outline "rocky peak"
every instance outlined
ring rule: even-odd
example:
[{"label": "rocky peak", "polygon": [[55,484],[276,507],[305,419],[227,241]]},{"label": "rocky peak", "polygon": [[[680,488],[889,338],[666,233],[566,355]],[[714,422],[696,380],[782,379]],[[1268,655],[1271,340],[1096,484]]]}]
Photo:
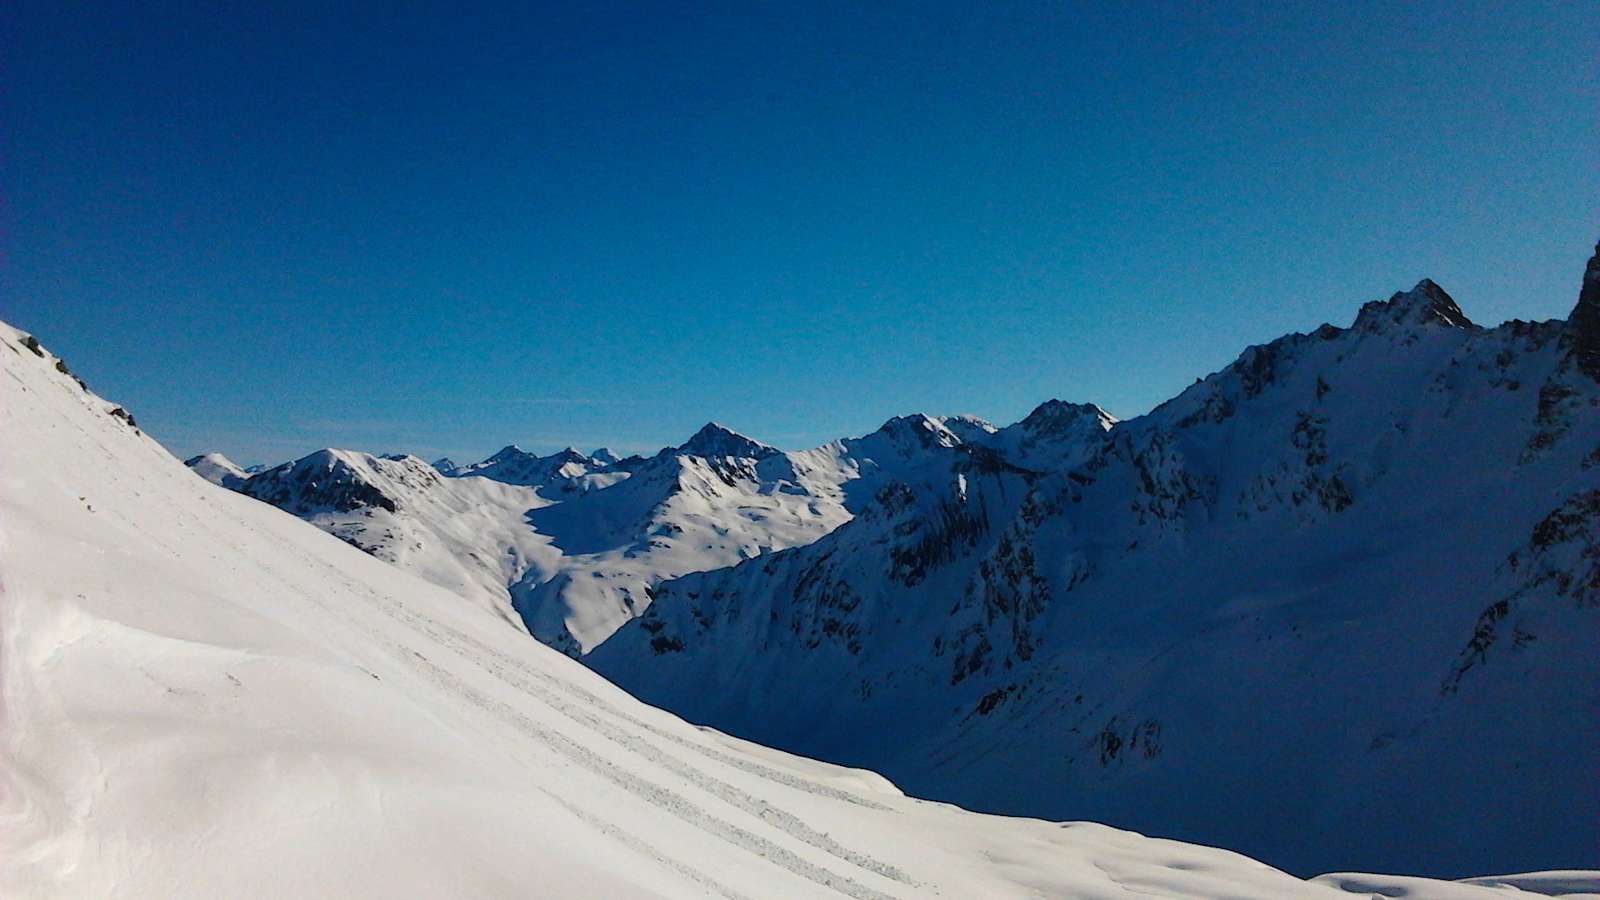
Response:
[{"label": "rocky peak", "polygon": [[729,458],[744,458],[758,459],[778,453],[775,448],[745,436],[715,422],[708,422],[690,439],[676,449],[679,453],[712,459]]},{"label": "rocky peak", "polygon": [[430,463],[434,469],[442,474],[450,475],[454,473],[459,467],[455,461],[447,457],[442,457]]},{"label": "rocky peak", "polygon": [[518,445],[509,444],[486,459],[478,465],[485,465],[498,464],[522,459],[535,458],[535,455],[523,450]]},{"label": "rocky peak", "polygon": [[621,459],[617,454],[607,447],[602,447],[596,449],[589,454],[589,457],[597,462],[607,466],[617,464]]},{"label": "rocky peak", "polygon": [[918,446],[925,448],[958,446],[962,441],[960,437],[937,419],[921,413],[897,416],[886,421],[874,434],[884,436],[899,445],[907,447]]},{"label": "rocky peak", "polygon": [[1088,425],[1103,431],[1108,430],[1119,420],[1093,403],[1077,404],[1056,399],[1052,399],[1040,404],[1019,423],[1024,431],[1036,435],[1062,433]]},{"label": "rocky peak", "polygon": [[1461,310],[1450,295],[1430,279],[1425,278],[1409,291],[1395,293],[1388,301],[1371,301],[1361,307],[1352,329],[1361,333],[1383,332],[1406,327],[1433,326],[1470,329],[1476,327]]},{"label": "rocky peak", "polygon": [[998,430],[993,424],[977,416],[968,414],[938,417],[934,420],[965,442],[981,441]]},{"label": "rocky peak", "polygon": [[1568,320],[1573,336],[1572,356],[1580,370],[1600,382],[1600,243],[1596,244],[1595,254],[1589,260],[1585,271],[1578,301]]},{"label": "rocky peak", "polygon": [[1072,403],[1054,399],[1042,403],[1020,421],[998,432],[990,444],[1006,456],[1009,462],[1037,469],[1053,469],[1071,466],[1081,462],[1105,441],[1108,432],[1117,419],[1093,403]]},{"label": "rocky peak", "polygon": [[374,483],[374,472],[368,462],[360,459],[361,454],[325,448],[292,462],[286,463],[250,477],[236,488],[239,492],[299,515],[325,510],[347,512],[366,507],[374,507],[394,511],[398,508],[397,501]]},{"label": "rocky peak", "polygon": [[569,447],[545,457],[526,451],[515,445],[509,445],[481,462],[454,469],[445,473],[452,476],[475,475],[510,484],[533,486],[541,486],[556,480],[579,476],[595,465],[595,461],[575,448]]}]

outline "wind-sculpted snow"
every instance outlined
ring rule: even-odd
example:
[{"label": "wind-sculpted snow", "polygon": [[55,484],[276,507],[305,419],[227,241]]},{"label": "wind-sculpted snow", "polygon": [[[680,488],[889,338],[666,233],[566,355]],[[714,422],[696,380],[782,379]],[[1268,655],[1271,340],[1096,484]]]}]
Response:
[{"label": "wind-sculpted snow", "polygon": [[[255,500],[203,483],[134,426],[125,411],[84,391],[29,337],[0,325],[0,685],[3,689],[0,790],[0,894],[9,897],[598,897],[1332,897],[1505,898],[1506,886],[1547,896],[1592,896],[1600,875],[1568,872],[1497,877],[1478,885],[1352,874],[1304,882],[1242,856],[1094,825],[992,817],[906,797],[876,775],[789,756],[700,729],[638,702],[496,615]],[[291,481],[322,486],[345,464],[392,488],[419,474],[412,461],[334,455]],[[396,489],[396,508],[415,498]]]},{"label": "wind-sculpted snow", "polygon": [[[598,670],[647,701],[751,740],[886,773],[908,788],[982,810],[1045,816],[1086,816],[1156,833],[1238,848],[1301,873],[1356,867],[1460,875],[1474,871],[1600,864],[1600,744],[1591,739],[1600,709],[1600,384],[1583,370],[1584,333],[1570,322],[1475,326],[1441,287],[1429,282],[1361,308],[1352,328],[1324,327],[1257,346],[1146,416],[1116,423],[1090,405],[1050,404],[977,446],[926,420],[895,428],[901,447],[947,445],[965,452],[880,486],[849,522],[811,544],[657,585],[653,605],[586,658]],[[1049,432],[1075,435],[1063,451],[1050,448]]]}]

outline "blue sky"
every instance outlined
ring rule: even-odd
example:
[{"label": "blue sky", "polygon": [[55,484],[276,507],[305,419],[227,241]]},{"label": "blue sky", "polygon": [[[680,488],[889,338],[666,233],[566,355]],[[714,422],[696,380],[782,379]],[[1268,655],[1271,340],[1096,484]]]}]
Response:
[{"label": "blue sky", "polygon": [[463,15],[447,5],[239,4],[233,11],[158,4],[81,6],[25,0],[4,19],[1,317],[33,332],[179,454],[219,448],[243,462],[277,461],[325,445],[477,458],[510,441],[541,451],[571,444],[645,450],[680,441],[709,418],[787,448],[870,430],[892,414],[969,412],[1007,423],[1048,397],[1096,401],[1122,416],[1143,412],[1252,344],[1327,321],[1347,325],[1359,304],[1433,276],[1480,322],[1566,316],[1599,227],[1600,4],[903,4],[527,5]]}]

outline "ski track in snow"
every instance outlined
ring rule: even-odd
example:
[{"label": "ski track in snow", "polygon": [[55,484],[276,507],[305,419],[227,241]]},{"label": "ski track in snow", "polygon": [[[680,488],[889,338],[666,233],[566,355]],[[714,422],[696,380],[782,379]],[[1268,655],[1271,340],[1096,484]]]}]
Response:
[{"label": "ski track in snow", "polygon": [[[675,774],[697,788],[801,842],[872,875],[912,887],[921,888],[896,867],[848,849],[789,812],[777,808],[579,709],[542,685],[575,695],[573,699],[630,722],[638,722],[589,692],[577,690],[454,629],[386,597],[370,594],[360,597],[398,623],[452,649],[463,660],[486,671],[511,688],[535,698],[574,723],[595,732],[629,752]],[[367,633],[369,638],[387,643],[395,657],[433,683],[536,740],[564,758],[707,833],[829,889],[863,900],[886,900],[892,896],[831,871],[747,829],[717,817],[679,793],[624,770],[565,735],[540,726],[507,704],[485,696],[431,660],[378,634]],[[325,611],[355,626],[355,622],[333,606],[313,601]],[[823,797],[842,793],[811,783],[807,791]],[[805,782],[791,777],[774,780],[791,788]],[[765,777],[761,767],[753,764],[745,770]],[[331,577],[340,574],[328,566]]]},{"label": "ski track in snow", "polygon": [[705,873],[663,853],[636,835],[607,820],[565,800],[552,792],[541,789],[541,793],[574,816],[595,828],[603,834],[635,852],[664,864],[696,884],[732,900],[753,900],[749,896],[722,884]]},{"label": "ski track in snow", "polygon": [[[672,772],[731,805],[759,818],[798,839],[846,862],[887,878],[909,884],[910,880],[896,868],[845,848],[790,813],[775,807],[668,754],[644,740],[571,704],[545,687],[565,688],[559,681],[481,643],[455,629],[397,607],[390,612],[403,620],[416,618],[407,623],[480,665],[503,682],[540,700],[572,721],[600,734],[623,748]],[[615,716],[616,710],[592,695],[578,699]],[[495,665],[485,665],[484,657],[494,660]]]},{"label": "ski track in snow", "polygon": [[887,900],[892,896],[867,887],[847,876],[838,875],[750,831],[711,814],[681,794],[630,772],[603,758],[566,735],[541,727],[508,705],[485,696],[459,679],[452,673],[412,651],[406,661],[442,688],[503,721],[571,762],[609,781],[645,802],[737,847],[822,886],[861,900]]},{"label": "ski track in snow", "polygon": [[[668,770],[727,803],[774,826],[792,836],[850,864],[890,879],[908,884],[910,880],[896,868],[846,848],[792,814],[763,801],[674,757],[648,742],[611,723],[607,722],[547,690],[546,686],[561,688],[558,681],[488,647],[452,628],[430,620],[420,619],[414,625],[436,640],[477,661],[479,665],[506,684],[535,697],[570,720],[599,734],[632,753]],[[581,700],[614,715],[615,710],[591,695]],[[495,661],[489,666],[479,654]],[[537,679],[537,685],[526,676]]]}]

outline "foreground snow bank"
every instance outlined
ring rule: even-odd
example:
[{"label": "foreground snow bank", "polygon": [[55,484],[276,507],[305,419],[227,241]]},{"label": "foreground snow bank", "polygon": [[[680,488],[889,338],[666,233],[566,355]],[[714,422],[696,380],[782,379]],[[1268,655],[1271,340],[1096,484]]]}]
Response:
[{"label": "foreground snow bank", "polygon": [[1600,876],[1573,872],[1462,883],[1345,875],[1304,882],[1234,853],[1142,837],[1097,825],[981,816],[905,797],[877,776],[787,756],[697,729],[641,704],[489,611],[372,558],[293,517],[195,478],[113,406],[87,392],[27,336],[0,325],[0,709],[0,896],[15,897],[530,896],[1129,896],[1338,897],[1354,893],[1437,898],[1596,891]]}]

